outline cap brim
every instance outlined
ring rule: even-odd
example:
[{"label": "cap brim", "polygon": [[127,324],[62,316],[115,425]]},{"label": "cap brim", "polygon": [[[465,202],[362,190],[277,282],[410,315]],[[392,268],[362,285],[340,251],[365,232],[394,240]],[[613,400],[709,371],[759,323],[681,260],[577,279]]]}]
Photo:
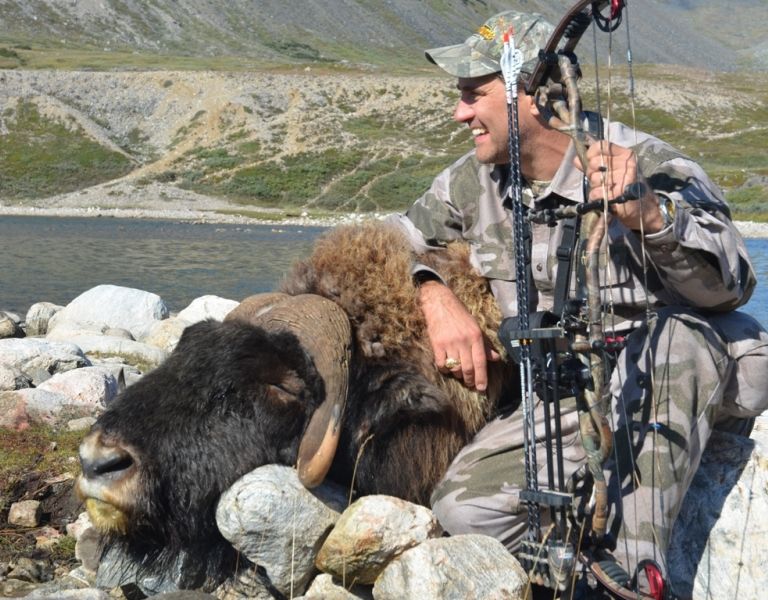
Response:
[{"label": "cap brim", "polygon": [[501,68],[499,62],[481,54],[465,43],[437,48],[424,51],[426,58],[450,74],[459,77],[467,78],[480,77],[499,72]]}]

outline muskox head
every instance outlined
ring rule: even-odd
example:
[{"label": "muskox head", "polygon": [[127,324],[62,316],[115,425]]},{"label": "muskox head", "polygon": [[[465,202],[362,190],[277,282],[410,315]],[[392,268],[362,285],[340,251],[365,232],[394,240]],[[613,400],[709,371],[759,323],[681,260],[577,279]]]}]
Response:
[{"label": "muskox head", "polygon": [[327,471],[338,439],[338,423],[346,393],[350,333],[346,315],[333,303],[316,296],[287,297],[273,294],[244,301],[223,323],[208,321],[188,327],[172,354],[162,365],[125,390],[103,413],[80,447],[82,474],[76,486],[96,527],[106,533],[110,544],[119,544],[135,562],[154,571],[165,568],[181,554],[214,580],[230,569],[235,554],[216,529],[215,508],[220,495],[239,477],[262,464],[299,464],[301,477],[309,486],[320,482]]}]

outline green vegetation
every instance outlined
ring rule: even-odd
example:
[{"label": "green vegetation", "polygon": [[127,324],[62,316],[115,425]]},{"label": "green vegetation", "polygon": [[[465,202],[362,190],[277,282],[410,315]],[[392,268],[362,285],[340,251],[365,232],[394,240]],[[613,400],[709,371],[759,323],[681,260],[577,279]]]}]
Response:
[{"label": "green vegetation", "polygon": [[19,101],[14,109],[8,111],[3,115],[8,131],[0,145],[0,197],[13,199],[39,198],[54,194],[73,191],[116,178],[130,171],[132,162],[121,154],[109,150],[86,136],[74,122],[67,123],[43,117],[34,103],[27,101]]},{"label": "green vegetation", "polygon": [[[457,94],[449,82],[429,88],[419,76],[411,75],[412,88],[407,78],[375,78],[369,87],[314,88],[308,95],[286,90],[286,95],[247,90],[241,101],[230,106],[205,103],[196,108],[182,125],[169,132],[171,143],[162,149],[150,146],[150,132],[136,127],[112,138],[128,153],[150,163],[170,150],[189,148],[171,163],[145,173],[137,183],[162,182],[233,200],[244,209],[281,207],[291,210],[391,211],[402,209],[426,190],[434,175],[471,147],[468,129],[449,118]],[[636,98],[631,106],[625,70],[615,69],[610,94],[602,81],[602,112],[669,141],[703,165],[714,181],[724,189],[736,219],[768,221],[768,161],[765,156],[764,141],[768,119],[768,76],[755,74],[748,78],[730,74],[697,74],[670,67],[643,66],[635,69]],[[22,101],[2,117],[7,132],[0,147],[0,197],[23,202],[82,188],[125,175],[134,167],[128,158],[91,140],[73,119],[45,117],[31,101]],[[157,84],[175,98],[189,86],[183,77],[160,77]],[[582,86],[584,108],[596,107],[588,72]],[[102,114],[86,116],[109,132],[111,126]],[[699,77],[707,76],[707,89],[720,95],[701,92]],[[12,49],[23,59],[28,50]],[[257,77],[271,72],[258,69]]]}]

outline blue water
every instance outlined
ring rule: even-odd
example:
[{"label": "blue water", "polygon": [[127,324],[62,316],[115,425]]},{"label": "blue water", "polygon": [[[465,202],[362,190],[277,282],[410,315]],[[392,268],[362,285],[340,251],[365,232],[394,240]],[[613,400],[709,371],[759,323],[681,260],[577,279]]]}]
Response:
[{"label": "blue water", "polygon": [[[208,294],[239,300],[251,294],[274,289],[293,262],[307,255],[314,241],[325,229],[320,227],[196,224],[185,222],[97,218],[1,217],[0,222],[0,310],[9,310],[23,316],[31,304],[42,300],[64,305],[78,295],[96,285],[107,283],[146,290],[160,295],[172,311],[179,311],[197,297]],[[747,244],[758,274],[758,286],[746,309],[764,324],[768,325],[768,239],[748,239]]]}]

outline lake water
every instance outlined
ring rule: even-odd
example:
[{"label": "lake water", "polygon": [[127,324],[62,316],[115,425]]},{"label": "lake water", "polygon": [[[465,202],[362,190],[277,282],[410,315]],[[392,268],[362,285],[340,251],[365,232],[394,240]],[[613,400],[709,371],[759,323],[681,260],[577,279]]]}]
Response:
[{"label": "lake water", "polygon": [[[82,292],[104,282],[153,292],[161,296],[172,311],[179,311],[197,297],[210,294],[238,300],[251,294],[272,290],[294,261],[308,254],[314,240],[326,229],[319,227],[202,224],[156,220],[137,220],[106,218],[11,217],[0,217],[0,310],[9,310],[23,316],[31,304],[42,300],[64,305]],[[768,239],[748,239],[747,244],[758,274],[758,288],[745,309],[768,326]]]}]

